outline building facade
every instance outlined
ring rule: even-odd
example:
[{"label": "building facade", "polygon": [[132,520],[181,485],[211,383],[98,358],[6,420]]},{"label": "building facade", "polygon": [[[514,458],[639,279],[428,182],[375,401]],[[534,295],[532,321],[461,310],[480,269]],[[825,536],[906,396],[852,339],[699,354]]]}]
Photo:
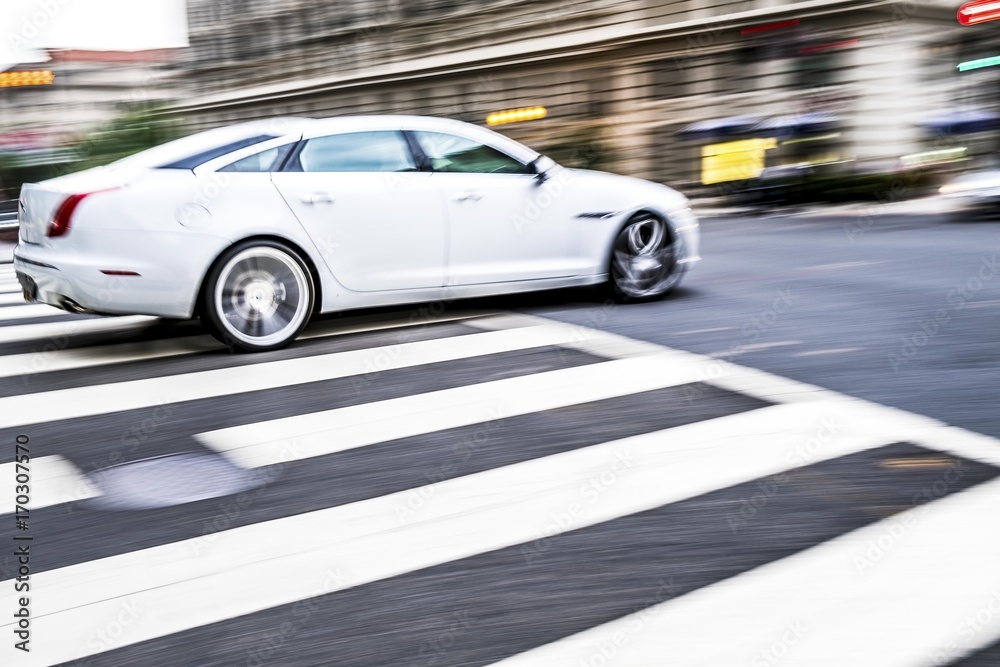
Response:
[{"label": "building facade", "polygon": [[[454,117],[482,124],[490,112],[542,105],[549,111],[545,118],[496,128],[562,160],[699,188],[758,174],[762,168],[824,163],[885,164],[930,154],[969,158],[996,148],[951,119],[960,111],[997,111],[997,74],[990,69],[959,73],[955,66],[962,60],[991,55],[987,31],[960,27],[955,20],[955,3],[945,0],[811,0],[790,3],[773,0],[621,0],[413,0],[270,3],[262,0],[189,0],[190,49],[179,75],[187,97],[170,110],[195,129],[276,114],[323,116],[360,113],[413,113]],[[733,151],[750,151],[736,162],[728,161]]]}]

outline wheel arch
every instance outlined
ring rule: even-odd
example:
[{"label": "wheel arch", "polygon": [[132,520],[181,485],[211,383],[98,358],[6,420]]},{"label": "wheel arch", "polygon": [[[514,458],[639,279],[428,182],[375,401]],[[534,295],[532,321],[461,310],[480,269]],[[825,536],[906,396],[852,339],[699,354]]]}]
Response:
[{"label": "wheel arch", "polygon": [[323,285],[314,259],[297,243],[283,236],[271,234],[257,234],[236,240],[230,244],[221,249],[203,273],[196,296],[193,312],[193,317],[200,317],[206,289],[209,277],[225,255],[235,246],[256,241],[269,241],[283,244],[296,252],[305,264],[312,280],[315,293],[312,314],[321,313]]}]

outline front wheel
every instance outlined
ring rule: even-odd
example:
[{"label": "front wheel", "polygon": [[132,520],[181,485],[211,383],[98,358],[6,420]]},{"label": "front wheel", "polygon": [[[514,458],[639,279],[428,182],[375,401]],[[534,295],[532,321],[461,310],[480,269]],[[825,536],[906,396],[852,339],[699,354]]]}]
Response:
[{"label": "front wheel", "polygon": [[665,221],[652,214],[638,214],[630,220],[617,236],[612,249],[609,276],[609,285],[613,296],[621,300],[651,300],[661,297],[671,290],[680,280],[682,269],[678,261],[680,254],[679,241]]},{"label": "front wheel", "polygon": [[310,320],[314,301],[314,288],[312,278],[298,254],[284,244],[268,241],[253,241],[234,246],[223,255],[207,276],[201,311],[202,320],[212,335],[232,349],[249,352],[275,350],[290,344]]}]

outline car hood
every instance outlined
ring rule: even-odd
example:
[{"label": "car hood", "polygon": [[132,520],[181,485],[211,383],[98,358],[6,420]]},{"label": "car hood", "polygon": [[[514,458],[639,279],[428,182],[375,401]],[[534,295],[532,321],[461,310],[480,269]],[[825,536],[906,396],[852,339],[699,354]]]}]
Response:
[{"label": "car hood", "polygon": [[594,210],[580,211],[584,213],[607,213],[648,208],[669,212],[685,207],[688,203],[687,198],[677,191],[664,185],[637,178],[593,170],[563,168],[564,175],[560,176],[570,184],[574,192],[578,206]]}]

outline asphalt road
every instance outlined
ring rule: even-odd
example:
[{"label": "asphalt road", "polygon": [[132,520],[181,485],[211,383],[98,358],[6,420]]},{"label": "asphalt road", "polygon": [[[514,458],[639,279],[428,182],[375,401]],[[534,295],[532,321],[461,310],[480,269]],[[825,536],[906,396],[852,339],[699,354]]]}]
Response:
[{"label": "asphalt road", "polygon": [[968,222],[931,215],[876,215],[869,219],[861,213],[703,219],[703,261],[672,297],[660,302],[605,308],[538,297],[525,311],[704,354],[717,354],[742,364],[931,417],[1000,438],[1000,222]]},{"label": "asphalt road", "polygon": [[[1000,375],[1000,272],[995,253],[998,223],[949,221],[930,215],[860,217],[841,213],[703,218],[703,261],[671,297],[653,303],[614,305],[589,289],[330,316],[310,327],[311,336],[278,353],[233,356],[207,340],[196,323],[151,325],[106,334],[3,340],[3,332],[61,325],[63,317],[2,321],[0,347],[0,443],[28,433],[33,460],[63,460],[70,469],[34,485],[63,489],[31,513],[34,653],[2,664],[239,665],[546,665],[663,664],[664,654],[681,664],[814,665],[841,650],[852,664],[959,664],[963,614],[992,609],[989,593],[1000,586],[989,560],[996,530],[977,527],[996,499],[1000,449],[922,420],[844,403],[836,395],[781,380],[786,377],[1000,438],[1000,414],[994,394]],[[901,579],[903,593],[878,598],[858,586],[891,577],[910,558],[921,580]],[[965,665],[994,665],[1000,633],[976,630]],[[152,460],[167,464],[118,488],[106,470],[122,463]],[[661,345],[781,375],[770,380],[742,370],[719,382],[710,359],[674,353]],[[8,604],[18,562],[6,554],[0,562],[0,602]],[[849,613],[835,622],[813,605],[842,591]],[[414,311],[458,319],[379,331],[383,324],[409,322]],[[891,522],[926,505],[932,509],[900,538]],[[0,505],[0,542],[24,535]],[[784,583],[783,559],[800,558],[800,582]],[[632,621],[621,634],[598,634],[617,619]],[[799,599],[781,603],[781,590],[808,587]],[[833,558],[851,566],[846,574],[823,568]],[[588,337],[579,325],[628,338]],[[950,630],[939,636],[917,631],[921,623]],[[126,507],[156,497],[163,507]],[[241,447],[254,442],[257,463]]]}]

